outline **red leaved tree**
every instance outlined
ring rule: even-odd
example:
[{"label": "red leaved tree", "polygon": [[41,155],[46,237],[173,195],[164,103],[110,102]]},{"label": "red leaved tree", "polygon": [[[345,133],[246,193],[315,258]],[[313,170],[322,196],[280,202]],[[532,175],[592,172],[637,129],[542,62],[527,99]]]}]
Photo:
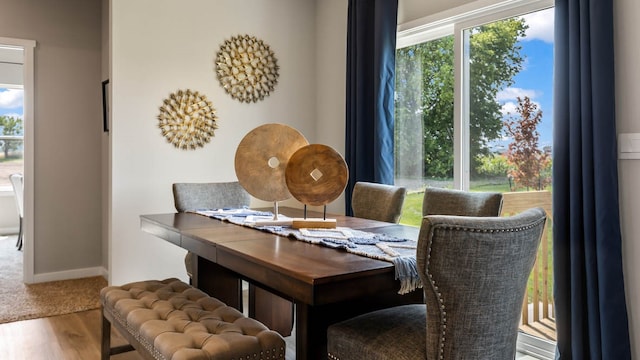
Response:
[{"label": "red leaved tree", "polygon": [[549,167],[551,160],[549,155],[538,148],[539,133],[536,129],[542,118],[542,111],[538,109],[537,105],[532,102],[529,97],[525,96],[523,100],[518,96],[518,105],[516,109],[519,116],[504,122],[505,130],[507,135],[513,138],[513,142],[509,144],[507,152],[507,159],[512,169],[507,173],[514,180],[516,187],[518,186],[540,190],[544,189],[551,181],[550,176],[544,176],[543,172]]}]

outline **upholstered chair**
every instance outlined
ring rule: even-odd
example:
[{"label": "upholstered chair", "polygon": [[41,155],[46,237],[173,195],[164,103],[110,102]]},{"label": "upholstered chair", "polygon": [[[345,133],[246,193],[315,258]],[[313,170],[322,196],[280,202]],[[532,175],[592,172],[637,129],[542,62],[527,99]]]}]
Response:
[{"label": "upholstered chair", "polygon": [[394,223],[398,223],[399,221],[406,193],[406,188],[398,186],[366,182],[356,182],[352,194],[352,205],[353,215],[356,217]]},{"label": "upholstered chair", "polygon": [[[241,208],[250,205],[251,198],[248,192],[241,186],[239,182],[220,182],[218,183],[174,183],[172,187],[174,199],[174,206],[178,212],[183,212],[191,210],[225,208]],[[189,251],[185,257],[185,266],[190,279],[192,278],[193,272],[193,254]]]},{"label": "upholstered chair", "polygon": [[491,216],[499,216],[503,201],[503,194],[496,192],[474,192],[432,187],[426,187],[423,202],[423,216],[430,215],[440,215],[473,216],[482,217]]},{"label": "upholstered chair", "polygon": [[511,217],[470,217],[433,215],[424,217],[420,230],[417,253],[418,272],[422,281],[426,304],[404,305],[368,313],[329,326],[328,333],[328,359],[355,360],[478,359],[513,360],[516,353],[516,343],[521,311],[528,279],[535,259],[546,217],[543,208],[532,208]]}]

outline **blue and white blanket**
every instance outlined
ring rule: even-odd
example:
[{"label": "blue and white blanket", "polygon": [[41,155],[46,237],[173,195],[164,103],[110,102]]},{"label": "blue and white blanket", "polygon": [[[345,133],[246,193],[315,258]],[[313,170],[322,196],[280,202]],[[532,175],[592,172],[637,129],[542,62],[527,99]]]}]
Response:
[{"label": "blue and white blanket", "polygon": [[[338,227],[334,229],[295,229],[288,225],[262,225],[255,219],[262,219],[266,220],[273,219],[273,213],[253,210],[245,208],[241,209],[202,209],[191,212],[238,225],[245,226],[279,235],[284,236],[311,243],[344,250],[348,252],[393,263],[395,267],[395,274],[401,285],[398,294],[405,294],[423,287],[417,271],[416,256],[416,247],[417,243],[415,240],[399,238],[382,234],[367,232],[344,227]],[[279,214],[278,218],[286,223],[287,218]]]}]

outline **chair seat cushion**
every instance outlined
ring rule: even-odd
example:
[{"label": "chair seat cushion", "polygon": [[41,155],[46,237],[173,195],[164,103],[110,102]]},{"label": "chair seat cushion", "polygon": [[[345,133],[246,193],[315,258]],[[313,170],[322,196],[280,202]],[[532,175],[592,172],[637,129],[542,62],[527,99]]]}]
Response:
[{"label": "chair seat cushion", "polygon": [[327,333],[328,339],[328,352],[330,360],[384,360],[407,360],[426,359],[426,306],[422,304],[415,304],[384,309],[361,315],[330,326]]}]

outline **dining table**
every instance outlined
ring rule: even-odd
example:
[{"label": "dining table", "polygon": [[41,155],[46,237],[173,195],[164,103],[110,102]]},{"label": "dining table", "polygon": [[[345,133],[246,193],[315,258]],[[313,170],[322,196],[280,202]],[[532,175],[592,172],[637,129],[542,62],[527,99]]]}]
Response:
[{"label": "dining table", "polygon": [[[374,310],[405,304],[424,303],[422,289],[399,295],[400,283],[396,278],[393,263],[256,229],[227,222],[193,212],[139,215],[141,230],[196,254],[192,284],[229,305],[243,311],[242,281],[249,283],[249,315],[286,336],[294,329],[296,359],[326,359],[326,330],[331,324]],[[338,227],[414,240],[418,238],[419,228],[410,226],[281,206],[278,213],[290,218],[334,218]],[[255,210],[268,211],[273,209],[262,208]]]}]

